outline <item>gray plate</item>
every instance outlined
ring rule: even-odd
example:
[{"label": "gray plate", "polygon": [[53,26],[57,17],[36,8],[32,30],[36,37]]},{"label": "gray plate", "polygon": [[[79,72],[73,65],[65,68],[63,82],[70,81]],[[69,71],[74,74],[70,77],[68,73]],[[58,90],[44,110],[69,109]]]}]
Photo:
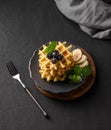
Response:
[{"label": "gray plate", "polygon": [[29,62],[29,68],[30,76],[34,81],[37,86],[41,87],[41,89],[42,89],[49,92],[54,93],[66,93],[77,89],[86,81],[84,80],[79,84],[75,85],[75,84],[70,83],[67,81],[66,80],[61,82],[56,82],[50,81],[52,82],[47,82],[46,80],[41,78],[41,76],[39,72],[39,66],[38,57],[39,59],[38,54],[38,52],[40,48],[34,52],[32,57],[31,58]]}]

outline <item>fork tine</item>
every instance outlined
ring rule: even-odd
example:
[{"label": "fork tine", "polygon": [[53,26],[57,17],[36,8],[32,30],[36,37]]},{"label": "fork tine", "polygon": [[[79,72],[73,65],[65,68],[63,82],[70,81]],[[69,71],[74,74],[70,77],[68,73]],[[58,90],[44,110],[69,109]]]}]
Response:
[{"label": "fork tine", "polygon": [[9,61],[6,65],[9,71],[12,76],[16,75],[18,72],[16,68],[12,62],[13,61]]},{"label": "fork tine", "polygon": [[13,71],[17,73],[18,72],[14,64],[10,61],[10,64],[13,70]]},{"label": "fork tine", "polygon": [[12,75],[12,72],[9,66],[9,63],[6,64],[6,65],[11,75]]}]

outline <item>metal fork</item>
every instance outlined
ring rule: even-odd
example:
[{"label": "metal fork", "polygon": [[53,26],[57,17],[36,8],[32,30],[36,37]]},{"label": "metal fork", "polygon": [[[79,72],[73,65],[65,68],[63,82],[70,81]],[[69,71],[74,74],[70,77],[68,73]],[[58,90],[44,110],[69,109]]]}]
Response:
[{"label": "metal fork", "polygon": [[48,117],[48,114],[46,112],[41,106],[31,93],[27,87],[25,85],[20,78],[20,75],[17,70],[15,66],[12,62],[13,61],[9,61],[6,65],[9,71],[12,76],[12,78],[13,78],[19,81],[23,88],[24,88],[25,92],[27,92],[27,93],[32,99],[40,109],[44,116],[47,117]]}]

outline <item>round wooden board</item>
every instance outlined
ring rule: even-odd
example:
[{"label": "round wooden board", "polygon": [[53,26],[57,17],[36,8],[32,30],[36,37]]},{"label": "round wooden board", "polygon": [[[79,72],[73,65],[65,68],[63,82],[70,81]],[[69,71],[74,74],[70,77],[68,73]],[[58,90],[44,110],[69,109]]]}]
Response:
[{"label": "round wooden board", "polygon": [[60,100],[71,100],[81,97],[83,95],[92,87],[95,80],[96,74],[96,68],[93,60],[91,56],[85,49],[81,48],[80,49],[82,50],[83,54],[85,54],[87,57],[89,62],[89,66],[90,65],[92,70],[92,74],[89,76],[87,78],[86,82],[82,84],[82,86],[75,90],[70,92],[64,93],[57,93],[57,94],[49,92],[45,90],[41,89],[41,87],[40,86],[36,86],[36,87],[42,94],[51,98],[57,99]]}]

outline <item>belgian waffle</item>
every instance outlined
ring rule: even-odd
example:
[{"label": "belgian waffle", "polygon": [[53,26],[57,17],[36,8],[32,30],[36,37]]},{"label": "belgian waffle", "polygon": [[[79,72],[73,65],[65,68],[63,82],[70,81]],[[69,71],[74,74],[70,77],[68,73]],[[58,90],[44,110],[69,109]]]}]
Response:
[{"label": "belgian waffle", "polygon": [[55,82],[58,81],[64,81],[66,77],[66,71],[72,68],[73,67],[75,62],[74,63],[73,55],[71,51],[72,47],[72,45],[65,46],[67,45],[66,42],[58,42],[58,44],[57,44],[55,49],[59,51],[58,52],[62,55],[63,55],[63,59],[54,64],[49,60],[51,59],[48,59],[46,54],[45,49],[48,47],[45,45],[43,45],[43,49],[41,50],[39,50],[39,65],[40,69],[39,71],[41,75],[41,78],[45,78],[48,82],[49,81],[51,80]]}]

